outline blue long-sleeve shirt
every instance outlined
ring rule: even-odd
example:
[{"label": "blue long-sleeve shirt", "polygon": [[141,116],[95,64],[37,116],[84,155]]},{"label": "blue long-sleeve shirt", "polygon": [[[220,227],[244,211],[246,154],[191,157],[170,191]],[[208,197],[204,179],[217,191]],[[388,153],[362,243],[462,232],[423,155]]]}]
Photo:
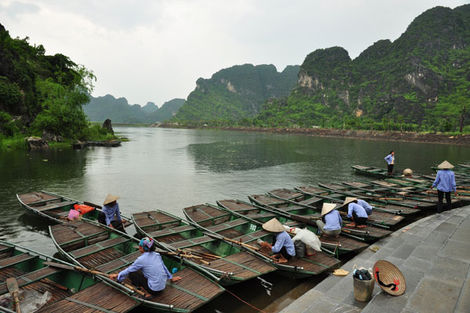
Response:
[{"label": "blue long-sleeve shirt", "polygon": [[275,244],[272,248],[272,253],[278,253],[285,245],[287,253],[292,256],[295,256],[295,251],[294,244],[290,236],[284,231],[285,232],[278,233],[276,236],[276,240]]},{"label": "blue long-sleeve shirt", "polygon": [[434,187],[437,186],[438,191],[447,192],[456,191],[456,185],[454,172],[450,170],[439,170],[437,173],[435,180],[432,186]]},{"label": "blue long-sleeve shirt", "polygon": [[115,205],[111,206],[109,205],[105,205],[102,209],[102,211],[105,215],[106,221],[106,225],[108,225],[115,219],[115,215],[117,217],[117,221],[121,221],[121,219],[119,207],[118,203],[116,201]]},{"label": "blue long-sleeve shirt", "polygon": [[365,201],[360,199],[357,199],[357,204],[358,204],[363,207],[368,215],[370,215],[372,212],[373,207]]},{"label": "blue long-sleeve shirt", "polygon": [[164,289],[166,285],[166,281],[173,277],[164,264],[160,254],[153,252],[145,252],[135,260],[132,265],[127,268],[119,273],[117,279],[120,282],[124,280],[128,275],[129,273],[141,270],[143,274],[147,279],[149,288],[154,291],[159,291]]},{"label": "blue long-sleeve shirt", "polygon": [[391,154],[388,155],[384,158],[388,165],[393,164],[394,164],[394,156]]},{"label": "blue long-sleeve shirt", "polygon": [[336,210],[332,210],[324,216],[325,223],[324,230],[332,230],[330,231],[342,229],[341,228],[342,224],[342,219],[339,212]]},{"label": "blue long-sleeve shirt", "polygon": [[357,217],[361,217],[368,218],[367,212],[366,211],[363,207],[358,204],[353,202],[354,203],[349,203],[348,208],[348,213],[347,215],[350,219],[353,215],[353,211],[357,216]]}]

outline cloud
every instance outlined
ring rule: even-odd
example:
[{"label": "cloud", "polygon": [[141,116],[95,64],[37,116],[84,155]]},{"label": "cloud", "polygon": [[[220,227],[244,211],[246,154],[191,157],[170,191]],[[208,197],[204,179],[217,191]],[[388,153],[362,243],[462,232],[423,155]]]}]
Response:
[{"label": "cloud", "polygon": [[390,1],[368,0],[298,0],[294,1],[278,0],[235,0],[227,1],[205,0],[84,0],[80,1],[36,0],[11,1],[4,0],[0,8],[0,19],[12,36],[29,37],[32,44],[43,44],[48,54],[62,53],[93,71],[97,77],[95,96],[111,94],[117,97],[126,97],[130,103],[144,104],[149,100],[159,105],[173,98],[185,98],[194,89],[197,78],[202,77],[207,78],[220,69],[243,63],[264,64],[274,64],[280,71],[288,64],[301,64],[307,54],[317,49],[340,45],[348,50],[352,58],[380,39],[397,39],[413,19],[427,9],[439,5],[454,7],[467,1],[435,0],[400,0]]}]

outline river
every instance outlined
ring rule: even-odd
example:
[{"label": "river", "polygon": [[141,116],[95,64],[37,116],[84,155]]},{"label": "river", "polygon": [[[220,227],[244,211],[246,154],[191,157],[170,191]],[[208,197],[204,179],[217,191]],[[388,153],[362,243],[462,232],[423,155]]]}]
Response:
[{"label": "river", "polygon": [[[368,179],[352,173],[351,166],[357,164],[385,167],[384,157],[391,149],[395,151],[396,169],[401,170],[406,167],[412,168],[416,173],[432,173],[430,168],[445,159],[455,164],[470,161],[470,146],[358,140],[346,138],[327,138],[298,135],[275,134],[237,131],[170,129],[138,127],[115,127],[115,131],[131,140],[116,148],[97,147],[80,150],[63,149],[44,152],[0,152],[0,238],[49,254],[55,253],[55,249],[48,235],[48,222],[26,212],[19,204],[15,194],[38,190],[46,190],[73,198],[101,204],[107,193],[119,195],[121,211],[127,215],[144,210],[163,209],[182,217],[182,208],[201,203],[213,203],[217,200],[238,198],[245,201],[248,194],[263,193],[276,188],[297,186],[322,182],[357,181]],[[207,312],[250,312],[246,306],[237,307],[234,303],[229,310],[215,307],[206,309]],[[269,302],[269,294],[261,299],[251,299],[263,307]],[[231,289],[250,296],[242,286]],[[298,287],[300,295],[304,288]]]}]

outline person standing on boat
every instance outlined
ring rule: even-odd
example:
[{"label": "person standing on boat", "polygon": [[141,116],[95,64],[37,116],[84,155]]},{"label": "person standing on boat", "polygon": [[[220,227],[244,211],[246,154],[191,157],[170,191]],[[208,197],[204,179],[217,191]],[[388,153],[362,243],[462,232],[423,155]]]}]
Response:
[{"label": "person standing on boat", "polygon": [[263,229],[269,232],[276,233],[275,237],[273,241],[273,245],[263,241],[259,243],[262,247],[272,250],[271,251],[275,254],[272,256],[277,263],[287,263],[289,259],[295,256],[295,249],[294,244],[291,238],[281,223],[275,218],[273,218],[267,222],[262,225]]},{"label": "person standing on boat", "polygon": [[99,222],[108,226],[109,227],[114,228],[122,232],[126,232],[123,226],[119,206],[117,202],[119,196],[108,194],[105,199],[103,205],[102,211],[99,216],[98,219]]},{"label": "person standing on boat", "polygon": [[147,295],[148,298],[152,295],[158,295],[166,286],[166,281],[169,280],[175,282],[183,278],[177,276],[173,276],[169,271],[163,262],[161,255],[155,251],[155,244],[153,240],[147,237],[143,237],[139,243],[139,250],[142,254],[129,267],[116,274],[111,274],[110,278],[121,282],[128,276],[134,286],[138,287],[142,287],[151,295]]},{"label": "person standing on boat", "polygon": [[351,227],[366,228],[366,223],[368,219],[368,215],[366,211],[362,206],[357,203],[357,198],[351,197],[346,197],[346,198],[343,204],[343,207],[347,205],[348,210],[347,217],[352,219],[354,221],[351,223],[346,225],[346,226]]},{"label": "person standing on boat", "polygon": [[338,237],[341,232],[341,228],[343,224],[340,214],[336,209],[337,204],[331,203],[323,203],[321,214],[321,220],[317,220],[316,223],[319,231],[323,234],[333,237]]},{"label": "person standing on boat", "polygon": [[384,158],[387,163],[387,168],[388,174],[390,177],[393,173],[394,163],[394,152],[393,150]]},{"label": "person standing on boat", "polygon": [[454,173],[451,169],[455,167],[447,161],[443,161],[442,163],[438,165],[438,171],[435,180],[430,188],[432,191],[432,188],[437,186],[438,200],[437,213],[442,213],[443,201],[445,195],[447,205],[446,209],[449,210],[451,209],[451,197],[450,193],[453,191],[457,197],[455,177]]}]

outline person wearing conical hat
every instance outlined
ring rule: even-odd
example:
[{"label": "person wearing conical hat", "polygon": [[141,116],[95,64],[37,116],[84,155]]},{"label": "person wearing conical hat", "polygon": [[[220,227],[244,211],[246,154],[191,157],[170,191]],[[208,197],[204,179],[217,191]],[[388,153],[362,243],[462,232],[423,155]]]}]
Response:
[{"label": "person wearing conical hat", "polygon": [[394,162],[394,152],[393,150],[383,159],[386,161],[387,165],[387,171],[389,176],[391,176],[393,174]]},{"label": "person wearing conical hat", "polygon": [[351,223],[345,226],[352,227],[365,228],[368,219],[368,215],[365,209],[360,205],[357,202],[358,199],[353,197],[346,197],[345,201],[343,203],[343,207],[347,206],[348,210],[348,212],[347,217],[352,219],[354,221]]},{"label": "person wearing conical hat", "polygon": [[332,203],[323,203],[321,214],[321,220],[317,220],[316,223],[318,228],[321,233],[327,236],[335,237],[337,238],[341,232],[341,228],[343,224],[342,219],[339,213],[336,209],[336,204]]},{"label": "person wearing conical hat", "polygon": [[105,199],[103,203],[103,207],[99,217],[98,218],[99,222],[108,226],[109,227],[114,228],[122,232],[126,232],[123,226],[121,217],[120,212],[119,205],[117,201],[120,197],[110,194],[108,194]]},{"label": "person wearing conical hat", "polygon": [[408,177],[412,177],[413,173],[412,169],[408,168],[407,168],[403,170],[403,175],[401,176]]},{"label": "person wearing conical hat", "polygon": [[438,171],[435,180],[430,188],[432,190],[433,187],[437,187],[438,197],[437,213],[441,213],[443,206],[443,199],[445,195],[446,201],[446,205],[447,203],[446,209],[449,210],[451,209],[451,192],[454,192],[456,197],[457,195],[455,177],[455,173],[451,170],[454,166],[447,161],[443,161],[442,163],[438,165]]},{"label": "person wearing conical hat", "polygon": [[275,217],[267,222],[262,225],[262,228],[267,231],[272,233],[276,233],[274,240],[272,245],[267,242],[261,241],[263,242],[258,243],[263,247],[271,250],[274,255],[272,256],[277,263],[287,263],[289,259],[295,256],[295,249],[294,244],[291,238],[283,226]]}]

